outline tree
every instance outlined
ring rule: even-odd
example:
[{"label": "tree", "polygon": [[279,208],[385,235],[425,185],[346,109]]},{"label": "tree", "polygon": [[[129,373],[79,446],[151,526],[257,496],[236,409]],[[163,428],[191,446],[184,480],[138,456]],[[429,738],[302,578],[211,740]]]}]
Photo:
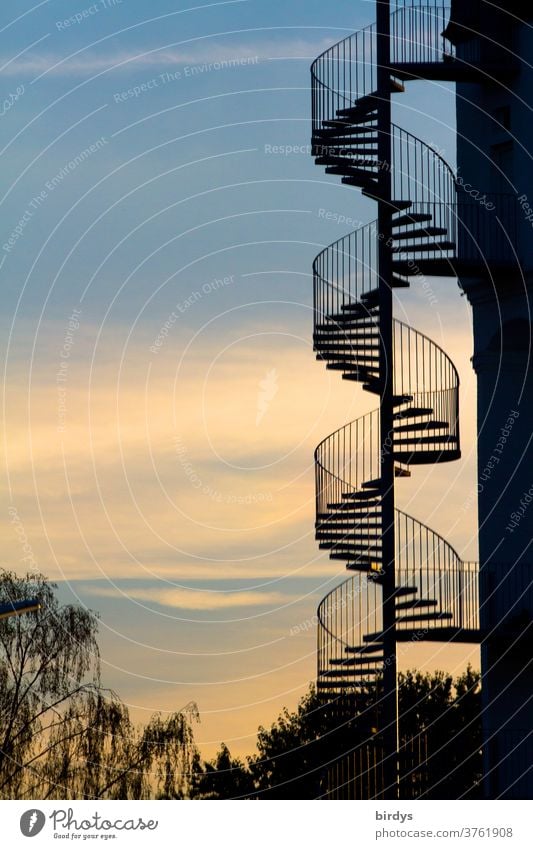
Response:
[{"label": "tree", "polygon": [[102,689],[97,638],[98,621],[95,614],[76,605],[61,605],[55,594],[56,586],[41,575],[28,575],[22,579],[13,573],[4,573],[0,578],[0,601],[17,601],[27,597],[38,597],[42,606],[36,612],[0,621],[0,798],[62,798],[66,799],[103,798],[137,799],[154,797],[183,798],[186,791],[194,750],[191,719],[197,718],[197,707],[192,704],[164,719],[156,713],[145,727],[137,728],[131,722],[127,708],[114,692]]},{"label": "tree", "polygon": [[[195,766],[202,776],[202,798],[314,799],[319,798],[372,798],[383,752],[379,732],[380,724],[379,683],[377,694],[370,685],[355,697],[347,696],[326,704],[318,697],[312,685],[294,712],[284,709],[269,729],[259,727],[257,742],[257,754],[247,758],[247,767],[233,758],[225,745],[213,763]],[[469,667],[467,671],[455,680],[441,671],[430,675],[414,671],[399,675],[400,744],[400,785],[402,798],[477,798],[480,794],[481,768],[481,735],[480,676]],[[341,762],[345,765],[340,791],[331,793],[330,775]]]},{"label": "tree", "polygon": [[[412,671],[399,675],[399,702],[401,742],[407,750],[411,743],[421,741],[425,750],[424,773],[419,794],[424,798],[444,799],[481,798],[482,763],[481,698],[480,675],[468,666],[466,672],[455,680],[444,672],[436,672],[431,676]],[[408,784],[413,775],[405,768],[404,782]]]},{"label": "tree", "polygon": [[213,799],[248,798],[254,795],[254,786],[252,774],[241,760],[232,758],[228,748],[223,742],[214,760],[202,763],[198,752],[193,762],[193,777],[190,798],[197,799]]}]

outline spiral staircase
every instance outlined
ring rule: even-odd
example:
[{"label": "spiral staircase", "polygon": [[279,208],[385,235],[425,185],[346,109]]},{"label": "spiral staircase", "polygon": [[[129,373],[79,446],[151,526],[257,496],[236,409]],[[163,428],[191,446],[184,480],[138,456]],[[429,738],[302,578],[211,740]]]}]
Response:
[{"label": "spiral staircase", "polygon": [[[503,273],[509,262],[507,197],[490,198],[499,216],[488,216],[485,207],[461,192],[451,168],[433,148],[390,121],[391,95],[402,94],[408,81],[425,80],[476,81],[483,75],[510,76],[517,69],[473,38],[458,52],[445,37],[451,10],[437,2],[399,1],[390,15],[386,3],[378,3],[378,21],[326,50],[312,65],[312,151],[316,164],[378,203],[378,220],[336,241],[320,253],[314,261],[314,347],[318,361],[379,397],[380,408],[332,433],[316,448],[316,538],[332,559],[344,561],[352,575],[323,599],[318,609],[318,695],[352,715],[366,714],[382,701],[388,664],[392,663],[394,677],[385,686],[396,688],[396,643],[419,641],[479,643],[478,565],[462,561],[456,551],[435,532],[394,506],[394,480],[411,476],[411,466],[449,462],[460,458],[459,411],[459,375],[444,351],[423,334],[392,317],[392,298],[411,285],[427,286],[427,277],[454,278],[460,274]],[[375,720],[363,753],[361,746],[333,762],[328,775],[328,798],[393,798],[402,793],[402,775],[390,787],[379,766],[394,738],[382,739]],[[396,733],[412,775],[420,765],[421,741],[405,741]],[[402,769],[400,753],[388,753],[397,772]],[[363,791],[359,773],[373,774]]]}]

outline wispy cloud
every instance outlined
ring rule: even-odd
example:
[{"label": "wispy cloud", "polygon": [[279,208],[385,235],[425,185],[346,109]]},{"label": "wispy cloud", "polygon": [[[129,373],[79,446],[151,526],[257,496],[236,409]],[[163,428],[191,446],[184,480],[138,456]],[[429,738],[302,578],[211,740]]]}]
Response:
[{"label": "wispy cloud", "polygon": [[83,588],[85,594],[100,598],[131,599],[176,609],[205,611],[232,608],[242,608],[262,606],[275,606],[287,603],[287,596],[281,593],[245,591],[241,592],[215,592],[207,590],[193,591],[169,587],[161,588],[130,588],[122,591],[112,587],[96,587],[88,585]]},{"label": "wispy cloud", "polygon": [[158,48],[143,52],[132,50],[111,52],[105,51],[99,52],[83,49],[67,56],[55,53],[28,53],[14,61],[8,56],[0,56],[0,66],[5,65],[4,75],[20,77],[35,75],[69,76],[74,75],[86,76],[110,70],[128,72],[142,70],[165,70],[194,65],[199,66],[220,63],[226,60],[254,59],[258,62],[281,59],[311,59],[328,46],[332,38],[313,41],[298,39],[270,42],[249,42],[242,44],[203,43],[200,47],[178,49]]}]

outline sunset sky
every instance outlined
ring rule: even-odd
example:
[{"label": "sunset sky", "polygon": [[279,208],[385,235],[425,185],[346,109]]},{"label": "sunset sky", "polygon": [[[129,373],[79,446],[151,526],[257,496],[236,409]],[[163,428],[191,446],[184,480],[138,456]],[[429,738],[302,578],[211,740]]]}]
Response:
[{"label": "sunset sky", "polygon": [[[189,7],[169,0],[85,3],[22,1],[1,11],[2,135],[0,269],[5,473],[2,477],[3,567],[25,572],[20,536],[31,548],[32,565],[59,583],[61,596],[99,611],[104,680],[132,707],[137,720],[196,701],[202,716],[196,739],[206,755],[223,739],[235,753],[252,752],[257,725],[270,723],[284,704],[294,707],[315,674],[315,630],[312,626],[291,637],[293,627],[313,618],[320,598],[347,575],[314,541],[313,449],[329,432],[377,406],[375,398],[315,361],[312,349],[312,262],[316,253],[350,229],[324,217],[324,210],[368,222],[376,206],[315,166],[306,148],[310,135],[309,63],[327,46],[372,20],[375,3],[240,0]],[[414,468],[412,479],[398,481],[397,505],[445,536],[465,559],[475,559],[474,375],[471,369],[471,311],[453,279],[434,279],[432,297],[415,287],[398,295],[395,315],[432,337],[451,357],[461,372],[463,460],[449,465]],[[435,145],[454,164],[454,91],[448,84],[415,84],[395,101],[395,121]],[[467,647],[426,644],[404,653],[400,665],[461,671],[477,654]],[[218,69],[217,63],[237,59],[243,64]]]}]

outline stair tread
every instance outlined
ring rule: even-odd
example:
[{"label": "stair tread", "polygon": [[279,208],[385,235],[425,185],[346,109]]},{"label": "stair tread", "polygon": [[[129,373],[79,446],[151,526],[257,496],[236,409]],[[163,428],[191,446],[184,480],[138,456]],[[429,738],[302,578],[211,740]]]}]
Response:
[{"label": "stair tread", "polygon": [[323,126],[320,128],[315,128],[313,132],[312,143],[317,139],[320,144],[322,139],[329,139],[337,133],[341,136],[357,136],[364,135],[369,137],[367,138],[377,139],[377,134],[369,135],[371,131],[364,127],[353,127],[345,122],[341,125],[336,125],[332,127],[328,126]]},{"label": "stair tread", "polygon": [[430,221],[434,218],[431,214],[421,213],[412,213],[408,214],[405,214],[396,219],[393,218],[392,223],[393,228],[399,227],[408,224],[421,223],[425,221]]},{"label": "stair tread", "polygon": [[377,555],[370,558],[354,558],[352,553],[331,552],[329,558],[335,560],[341,560],[348,563],[346,567],[349,570],[371,570],[373,563],[379,563],[380,559]]},{"label": "stair tread", "polygon": [[405,610],[418,608],[423,607],[433,607],[438,605],[438,601],[433,599],[425,600],[421,599],[412,600],[403,602],[399,602],[395,605],[397,611],[400,610]]},{"label": "stair tread", "polygon": [[425,416],[432,415],[434,411],[433,408],[414,407],[407,410],[399,411],[393,414],[393,420],[403,420],[407,418],[412,418]]},{"label": "stair tread", "polygon": [[435,434],[437,435],[423,437],[415,436],[412,438],[403,438],[394,440],[394,446],[415,444],[420,445],[430,445],[443,443],[444,444],[456,444],[459,438],[455,435],[447,435]]},{"label": "stair tread", "polygon": [[[331,128],[335,129],[340,128],[354,128],[354,124],[360,124],[364,122],[366,118],[363,118],[352,123],[349,119],[343,118],[338,118],[336,119],[324,119],[322,122],[322,127],[326,129]],[[368,123],[374,124],[374,126],[362,128],[365,133],[375,129],[377,133],[377,126],[373,123],[376,122],[377,118],[368,118]]]},{"label": "stair tread", "polygon": [[403,433],[411,431],[423,431],[435,429],[449,429],[449,422],[432,420],[431,421],[408,424],[394,427],[394,433]]},{"label": "stair tread", "polygon": [[[327,508],[336,512],[339,511],[356,514],[375,515],[375,513],[368,514],[365,507],[354,502],[349,502],[328,503]],[[380,505],[378,504],[373,504],[369,506],[374,510]]]},{"label": "stair tread", "polygon": [[345,530],[348,526],[355,529],[359,528],[363,529],[368,528],[373,530],[381,528],[381,520],[377,520],[372,522],[364,522],[358,523],[354,526],[348,519],[343,522],[339,521],[327,521],[320,523],[315,523],[315,533],[341,531]]},{"label": "stair tread", "polygon": [[[338,140],[332,139],[329,143],[332,149],[330,155],[335,156],[344,157],[361,158],[374,157],[373,164],[376,165],[376,161],[377,149],[370,147],[364,147],[359,144],[347,144],[341,137]],[[312,154],[315,158],[315,164],[325,164],[316,162],[316,158],[328,154],[318,153],[315,144]],[[339,151],[343,151],[342,155]]]},{"label": "stair tread", "polygon": [[372,645],[354,646],[356,647],[346,646],[344,650],[348,654],[368,654],[383,651],[383,642],[377,642]]},{"label": "stair tread", "polygon": [[398,623],[431,620],[431,621],[444,620],[453,620],[453,614],[446,612],[429,612],[427,613],[413,614],[411,615],[398,617],[397,621]]},{"label": "stair tread", "polygon": [[320,165],[340,165],[342,166],[347,165],[354,168],[360,167],[364,169],[365,166],[376,167],[376,160],[363,158],[347,153],[341,156],[334,153],[324,155],[315,157],[315,164]]},{"label": "stair tread", "polygon": [[369,188],[373,185],[377,185],[377,180],[373,181],[368,179],[367,176],[364,180],[362,177],[352,176],[342,176],[341,181],[344,185],[348,185],[353,186],[364,189]]},{"label": "stair tread", "polygon": [[393,406],[400,406],[413,400],[413,396],[409,395],[393,395]]},{"label": "stair tread", "polygon": [[446,241],[433,241],[426,244],[402,245],[392,248],[392,253],[396,255],[399,254],[417,252],[431,252],[437,250],[455,250],[457,245],[453,242],[445,240]]},{"label": "stair tread", "polygon": [[358,491],[342,493],[342,498],[348,501],[365,501],[378,498],[381,494],[379,488],[375,488],[371,490],[367,489],[366,491]]},{"label": "stair tread", "polygon": [[421,274],[425,274],[429,276],[457,277],[456,273],[449,259],[418,259],[415,267],[406,260],[399,260],[393,259],[392,266],[393,271],[408,276],[418,276]]},{"label": "stair tread", "polygon": [[[319,673],[319,677],[324,678],[333,678],[337,680],[342,680],[343,671],[346,671],[346,677],[353,677],[355,670],[352,670],[348,665],[345,670],[341,668],[321,671]],[[367,669],[363,670],[359,670],[358,673],[359,677],[366,676],[372,676],[382,671],[378,669]]]},{"label": "stair tread", "polygon": [[440,449],[432,451],[427,449],[402,451],[395,448],[393,453],[395,458],[400,462],[412,465],[424,465],[435,464],[454,461],[460,459],[461,453],[458,447],[458,441],[456,442],[457,447],[453,448]]},{"label": "stair tread", "polygon": [[[407,200],[401,200],[391,199],[384,197],[383,200],[387,202],[391,206],[393,210],[397,211],[401,211],[409,208],[413,205],[413,201]],[[369,194],[368,196],[376,200],[382,199],[376,194]],[[363,194],[367,196],[367,192],[364,189]]]},{"label": "stair tread", "polygon": [[443,236],[447,234],[447,229],[445,228],[431,226],[426,228],[419,228],[408,232],[408,230],[393,234],[393,240],[405,240],[418,239],[436,236]]},{"label": "stair tread", "polygon": [[[367,111],[373,111],[377,108],[377,104],[382,101],[382,94],[377,90],[357,99],[353,106],[343,109],[337,110],[336,114],[344,117],[353,113],[357,113]],[[406,90],[402,84],[391,78],[389,81],[389,89],[390,93],[400,93]]]}]

